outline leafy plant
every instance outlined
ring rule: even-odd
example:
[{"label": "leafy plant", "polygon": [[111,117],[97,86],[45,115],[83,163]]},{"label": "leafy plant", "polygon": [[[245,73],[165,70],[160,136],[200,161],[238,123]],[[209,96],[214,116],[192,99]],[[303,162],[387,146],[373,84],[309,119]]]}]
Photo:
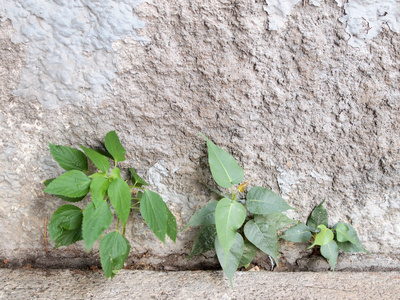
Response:
[{"label": "leafy plant", "polygon": [[[139,210],[145,221],[157,237],[164,243],[167,234],[175,243],[177,232],[176,219],[167,207],[160,195],[147,189],[148,183],[137,174],[133,168],[129,168],[131,176],[129,182],[121,178],[120,170],[117,166],[119,162],[125,161],[125,151],[115,131],[109,131],[105,138],[105,146],[107,151],[87,148],[81,145],[80,147],[83,151],[65,146],[49,144],[51,154],[61,167],[68,171],[57,178],[45,180],[45,192],[54,195],[68,202],[79,202],[90,192],[92,201],[83,209],[71,204],[63,205],[55,211],[49,223],[50,240],[55,241],[55,248],[62,246],[67,246],[83,239],[87,252],[89,252],[95,242],[100,239],[100,252],[101,264],[106,277],[113,278],[124,265],[130,251],[130,245],[125,236],[127,222],[131,210]],[[117,218],[117,228],[103,236],[104,231],[109,228],[115,214]],[[93,162],[99,172],[89,174],[87,157]],[[113,160],[113,168],[109,163]]]},{"label": "leafy plant", "polygon": [[324,201],[314,208],[309,217],[306,224],[299,224],[286,231],[280,238],[294,242],[309,242],[313,244],[308,249],[315,247],[316,251],[320,251],[321,255],[327,259],[333,271],[334,271],[338,256],[340,250],[347,252],[368,252],[362,245],[358,237],[356,232],[351,225],[341,222],[336,224],[330,228],[328,224],[328,214],[323,205]]},{"label": "leafy plant", "polygon": [[278,240],[277,231],[297,222],[281,213],[292,208],[278,195],[265,187],[252,187],[247,193],[244,199],[239,198],[248,183],[240,184],[244,177],[244,171],[230,154],[218,147],[204,136],[207,142],[209,164],[213,178],[220,187],[230,189],[230,193],[226,194],[216,191],[221,195],[222,199],[218,201],[212,201],[193,215],[184,229],[190,226],[202,226],[193,246],[188,259],[215,248],[218,259],[223,270],[232,285],[232,279],[236,270],[240,267],[249,265],[259,250],[271,256],[278,266]]}]

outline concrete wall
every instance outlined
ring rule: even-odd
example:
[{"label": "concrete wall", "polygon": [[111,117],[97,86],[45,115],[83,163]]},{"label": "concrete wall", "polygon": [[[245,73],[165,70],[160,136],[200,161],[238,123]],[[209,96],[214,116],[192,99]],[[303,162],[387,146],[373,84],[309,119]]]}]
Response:
[{"label": "concrete wall", "polygon": [[[340,255],[337,269],[400,269],[400,72],[399,0],[308,1],[290,0],[284,1],[260,0],[238,1],[156,0],[147,2],[106,0],[100,3],[88,0],[66,1],[60,0],[22,1],[0,0],[0,131],[0,258],[14,264],[61,265],[95,264],[96,248],[88,256],[81,245],[54,250],[49,242],[50,257],[46,256],[44,241],[44,223],[63,202],[43,193],[42,181],[62,173],[47,148],[47,142],[72,146],[99,146],[110,129],[117,131],[128,154],[123,167],[134,166],[167,201],[181,228],[193,213],[209,201],[211,194],[199,182],[212,182],[208,168],[205,143],[196,133],[203,132],[219,145],[231,152],[244,168],[251,185],[269,186],[299,210],[288,213],[303,222],[313,207],[325,198],[331,224],[342,221],[351,223],[372,255]],[[188,230],[178,235],[177,243],[161,244],[144,224],[139,215],[129,219],[128,237],[132,246],[130,263],[162,266],[168,269],[216,266],[213,252],[186,263],[185,256],[189,251],[197,230]],[[292,269],[327,269],[329,265],[320,259],[310,258],[305,245],[281,244],[281,261]],[[266,257],[260,256],[258,261],[267,265]]]}]

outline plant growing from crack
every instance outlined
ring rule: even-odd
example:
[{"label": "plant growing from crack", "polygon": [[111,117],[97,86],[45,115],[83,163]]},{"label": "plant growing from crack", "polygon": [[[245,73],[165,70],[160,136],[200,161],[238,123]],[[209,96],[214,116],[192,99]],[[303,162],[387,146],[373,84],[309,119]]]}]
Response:
[{"label": "plant growing from crack", "polygon": [[[109,131],[105,138],[105,146],[107,151],[92,149],[79,145],[83,151],[65,146],[49,144],[50,150],[53,157],[66,172],[55,179],[49,179],[44,182],[46,187],[44,192],[54,195],[68,202],[79,202],[90,192],[92,201],[83,209],[74,205],[69,204],[59,207],[54,213],[49,223],[50,240],[55,241],[55,248],[62,246],[67,246],[83,239],[87,252],[89,252],[96,241],[100,239],[100,254],[101,264],[106,277],[113,278],[124,265],[130,251],[130,245],[125,235],[128,220],[131,210],[139,210],[145,221],[157,237],[164,243],[167,234],[175,243],[177,232],[176,219],[170,211],[160,195],[147,189],[148,183],[139,176],[133,168],[129,168],[131,176],[129,181],[121,179],[120,170],[117,166],[119,162],[125,161],[125,151],[115,131]],[[117,228],[103,236],[104,231],[109,228],[115,214],[117,218]],[[87,156],[100,172],[89,174]],[[113,166],[109,164],[111,159]]]},{"label": "plant growing from crack", "polygon": [[219,262],[231,285],[234,273],[240,267],[249,265],[259,250],[269,255],[279,266],[278,257],[278,240],[277,231],[297,222],[281,213],[291,208],[284,199],[269,189],[262,187],[252,187],[247,193],[245,199],[240,199],[240,194],[244,193],[247,182],[240,184],[244,177],[244,171],[230,154],[217,146],[204,136],[207,142],[209,164],[213,178],[220,187],[230,189],[230,194],[215,191],[223,198],[218,201],[213,200],[193,215],[184,229],[190,226],[202,226],[194,243],[188,259],[215,248]]},{"label": "plant growing from crack", "polygon": [[316,252],[320,251],[321,255],[327,259],[333,271],[334,271],[338,256],[340,250],[347,252],[364,252],[369,253],[362,245],[355,230],[350,224],[339,222],[332,227],[329,227],[328,222],[328,214],[323,205],[325,200],[313,209],[308,219],[306,224],[299,224],[287,230],[280,238],[293,242],[309,242],[312,244],[308,249],[314,248]]}]

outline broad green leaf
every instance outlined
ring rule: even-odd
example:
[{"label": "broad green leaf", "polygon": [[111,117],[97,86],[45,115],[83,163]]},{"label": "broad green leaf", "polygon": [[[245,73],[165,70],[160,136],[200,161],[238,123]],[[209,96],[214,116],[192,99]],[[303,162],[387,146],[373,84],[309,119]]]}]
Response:
[{"label": "broad green leaf", "polygon": [[244,229],[244,233],[247,239],[259,249],[265,253],[271,256],[275,261],[277,265],[279,265],[278,258],[278,241],[275,228],[271,226],[266,223],[261,223],[253,221],[255,220],[251,220],[246,223]]},{"label": "broad green leaf", "polygon": [[335,241],[332,240],[332,241],[327,244],[321,246],[320,251],[323,256],[327,259],[328,259],[330,266],[331,264],[332,271],[334,271],[337,260],[339,249]]},{"label": "broad green leaf", "polygon": [[193,258],[192,257],[214,249],[215,247],[216,229],[215,225],[204,225],[206,226],[202,226],[193,244],[191,252],[189,255],[187,259]]},{"label": "broad green leaf", "polygon": [[106,173],[98,172],[99,173],[95,173],[91,175],[89,175],[89,178],[93,178],[91,179],[98,178],[107,178],[107,174]]},{"label": "broad green leaf", "polygon": [[129,187],[127,183],[121,179],[115,178],[109,185],[108,190],[108,194],[110,198],[110,201],[116,212],[119,218],[125,225],[129,216],[131,205],[131,192]]},{"label": "broad green leaf", "polygon": [[[70,202],[78,202],[82,200],[86,195],[74,198],[68,197],[61,195],[56,195],[52,194],[55,196],[63,200]],[[47,187],[51,182],[55,180],[55,178],[53,179],[48,179],[44,181],[44,185]]]},{"label": "broad green leaf", "polygon": [[52,216],[49,225],[49,232],[51,240],[52,241],[56,240],[63,232],[65,230],[74,230],[80,227],[82,222],[82,209],[76,206],[72,205],[63,205],[56,210]]},{"label": "broad green leaf", "polygon": [[253,219],[257,222],[263,222],[268,224],[271,226],[275,227],[276,230],[279,230],[293,224],[297,224],[299,222],[289,218],[285,215],[281,213],[273,213],[275,214],[261,215],[256,215]]},{"label": "broad green leaf", "polygon": [[68,246],[80,240],[82,240],[82,226],[80,226],[76,229],[72,230],[63,230],[61,234],[62,235],[59,235],[55,241],[55,248],[57,248],[63,246]]},{"label": "broad green leaf", "polygon": [[67,171],[73,170],[88,171],[88,165],[86,156],[80,150],[60,145],[56,145],[49,143],[50,151],[54,159],[58,162],[61,167]]},{"label": "broad green leaf", "polygon": [[106,193],[110,183],[108,179],[104,177],[97,177],[92,180],[92,181],[90,185],[91,197],[93,202],[95,206],[96,207],[103,202]]},{"label": "broad green leaf", "polygon": [[299,224],[287,230],[280,238],[293,242],[298,242],[302,243],[309,242],[312,236],[310,228],[307,225],[303,224]]},{"label": "broad green leaf", "polygon": [[65,196],[73,198],[84,196],[89,192],[89,187],[91,182],[90,178],[86,176],[82,171],[73,170],[65,173],[61,175],[55,179],[48,185],[44,191],[46,193]]},{"label": "broad green leaf", "polygon": [[316,245],[320,245],[321,246],[325,245],[329,243],[333,240],[334,236],[333,231],[328,228],[324,225],[322,224],[317,227],[320,231],[315,237],[314,243],[309,247],[307,248],[309,249]]},{"label": "broad green leaf", "polygon": [[115,131],[111,131],[106,134],[105,141],[105,145],[107,150],[112,156],[116,162],[120,162],[125,161],[125,155],[126,151],[123,146],[122,146],[118,137]]},{"label": "broad green leaf", "polygon": [[123,268],[130,251],[130,246],[128,240],[117,231],[115,231],[105,235],[100,242],[100,254],[101,264],[106,277],[107,278],[111,277],[112,278]]},{"label": "broad green leaf", "polygon": [[156,193],[146,189],[143,193],[139,193],[140,203],[140,211],[145,221],[157,237],[163,242],[165,242],[165,236],[167,232],[168,227],[167,223],[168,219],[167,212],[167,208],[165,204],[160,195]]},{"label": "broad green leaf", "polygon": [[106,173],[107,173],[110,167],[110,164],[107,158],[101,154],[97,151],[89,148],[83,147],[85,146],[80,145],[80,146],[85,153],[97,168],[102,171]]},{"label": "broad green leaf", "polygon": [[244,247],[242,256],[238,267],[243,267],[247,268],[252,261],[256,255],[257,251],[258,250],[256,246],[251,243],[247,241],[244,242]]},{"label": "broad green leaf", "polygon": [[135,188],[139,188],[144,185],[146,186],[150,185],[138,175],[133,168],[129,168],[129,170],[132,176],[132,180],[131,178],[132,183]]},{"label": "broad green leaf", "polygon": [[238,267],[243,254],[244,242],[242,236],[237,232],[234,239],[234,242],[229,251],[224,251],[224,250],[218,238],[215,239],[215,246],[217,257],[224,272],[227,276],[230,282],[232,289],[233,287],[233,283],[232,281],[234,274]]},{"label": "broad green leaf", "polygon": [[[166,205],[167,216],[167,230],[166,234],[170,237],[172,241],[176,242],[177,230],[177,225],[175,216],[174,216],[168,208]],[[167,205],[165,203],[163,204]]]},{"label": "broad green leaf", "polygon": [[106,201],[104,201],[97,206],[96,208],[92,201],[87,205],[83,213],[82,230],[82,234],[86,248],[88,253],[97,239],[98,240],[102,234],[104,230],[108,228],[112,221],[112,214],[110,209]]},{"label": "broad green leaf", "polygon": [[[364,252],[368,253],[368,252],[363,246],[360,241],[356,232],[352,226],[348,224],[340,222],[333,227],[333,228],[336,232],[336,238],[338,247],[342,250],[346,252]],[[338,236],[340,236],[342,240],[346,239],[346,241],[344,242],[340,242],[338,238]],[[347,230],[344,229],[346,228]]]},{"label": "broad green leaf", "polygon": [[318,232],[318,225],[324,225],[328,228],[328,214],[326,210],[323,206],[323,204],[325,201],[324,199],[319,205],[314,208],[309,217],[307,221],[307,225],[311,228],[313,232]]},{"label": "broad green leaf", "polygon": [[248,211],[254,214],[270,214],[282,212],[293,208],[288,205],[285,200],[278,195],[272,191],[266,188],[260,187],[253,187],[247,194],[246,199],[247,199],[246,203],[246,207]]},{"label": "broad green leaf", "polygon": [[214,200],[213,200],[193,215],[186,226],[182,229],[182,231],[188,227],[191,226],[211,225],[215,224],[215,210],[218,203],[218,201]]},{"label": "broad green leaf", "polygon": [[218,147],[206,137],[203,135],[207,142],[208,153],[209,163],[212,175],[217,184],[225,188],[230,188],[233,184],[237,184],[242,181],[244,177],[244,173],[243,169],[239,166],[235,159],[226,151]]},{"label": "broad green leaf", "polygon": [[120,170],[120,169],[116,167],[116,168],[113,169],[110,173],[111,178],[115,179],[119,178],[117,179],[121,179]]},{"label": "broad green leaf", "polygon": [[225,252],[228,253],[233,244],[235,240],[236,234],[236,230],[240,228],[243,224],[245,220],[246,214],[246,210],[244,206],[240,203],[236,201],[231,200],[227,198],[222,198],[218,203],[216,207],[215,214],[215,218],[217,233],[218,238],[221,245]]},{"label": "broad green leaf", "polygon": [[114,159],[112,155],[108,152],[100,149],[91,149],[94,151],[100,154],[113,160]]}]

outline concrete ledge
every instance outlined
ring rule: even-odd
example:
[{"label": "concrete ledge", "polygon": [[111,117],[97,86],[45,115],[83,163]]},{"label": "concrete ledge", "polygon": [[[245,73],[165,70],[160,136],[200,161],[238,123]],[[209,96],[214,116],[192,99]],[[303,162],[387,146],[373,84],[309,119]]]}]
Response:
[{"label": "concrete ledge", "polygon": [[221,271],[208,272],[204,271],[167,272],[139,271],[122,270],[112,281],[105,279],[101,271],[20,269],[16,270],[0,269],[0,299],[400,299],[400,272],[358,273],[337,272],[333,273],[307,273],[303,272],[289,273],[263,272],[237,272],[234,279],[234,290],[231,289],[228,282]]}]

